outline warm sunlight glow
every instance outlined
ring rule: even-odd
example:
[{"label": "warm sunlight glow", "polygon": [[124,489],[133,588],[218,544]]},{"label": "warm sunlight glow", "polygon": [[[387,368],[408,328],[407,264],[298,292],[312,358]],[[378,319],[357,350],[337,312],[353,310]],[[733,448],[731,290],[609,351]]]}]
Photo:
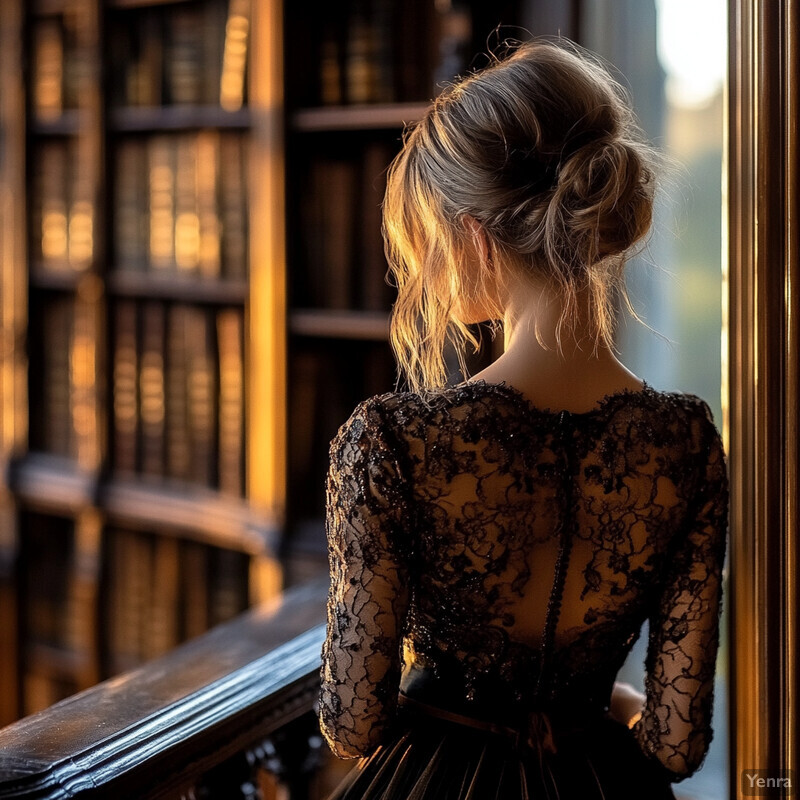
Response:
[{"label": "warm sunlight glow", "polygon": [[703,106],[717,94],[725,79],[727,45],[726,0],[657,0],[658,18],[658,52],[661,63],[667,74],[667,90],[669,102],[679,106],[690,107]]}]

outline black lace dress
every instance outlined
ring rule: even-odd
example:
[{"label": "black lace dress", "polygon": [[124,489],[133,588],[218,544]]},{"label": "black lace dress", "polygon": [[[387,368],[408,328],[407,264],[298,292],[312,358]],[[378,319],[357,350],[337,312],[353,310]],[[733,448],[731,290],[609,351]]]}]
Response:
[{"label": "black lace dress", "polygon": [[[487,800],[505,798],[605,800],[675,798],[670,786],[700,768],[712,738],[711,718],[727,534],[727,479],[723,447],[707,405],[696,396],[645,389],[612,394],[587,413],[556,412],[535,407],[511,385],[478,380],[426,395],[392,391],[360,403],[332,440],[326,496],[331,578],[320,702],[321,731],[337,756],[360,759],[332,797],[390,800]],[[631,730],[608,715],[612,686],[646,618],[649,622],[644,714]]]}]

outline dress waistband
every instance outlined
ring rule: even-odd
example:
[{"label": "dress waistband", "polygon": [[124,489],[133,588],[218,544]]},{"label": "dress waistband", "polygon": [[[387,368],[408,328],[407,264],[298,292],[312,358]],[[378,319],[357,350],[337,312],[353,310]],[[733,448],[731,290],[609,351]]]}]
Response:
[{"label": "dress waistband", "polygon": [[542,710],[532,710],[527,713],[525,724],[519,727],[512,727],[458,713],[411,698],[401,692],[397,700],[401,707],[423,714],[494,734],[506,737],[518,748],[528,748],[538,753],[540,759],[544,758],[546,752],[555,755],[558,751],[555,739],[553,724],[549,712]]}]

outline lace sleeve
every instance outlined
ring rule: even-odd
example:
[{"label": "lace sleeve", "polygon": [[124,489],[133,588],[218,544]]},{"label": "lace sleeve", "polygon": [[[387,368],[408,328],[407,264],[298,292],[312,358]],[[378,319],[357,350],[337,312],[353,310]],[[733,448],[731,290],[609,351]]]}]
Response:
[{"label": "lace sleeve", "polygon": [[724,449],[707,406],[703,405],[706,417],[700,421],[700,451],[704,466],[696,495],[691,505],[690,524],[666,559],[667,569],[651,616],[645,678],[646,702],[642,716],[632,728],[641,748],[657,769],[667,769],[669,781],[678,782],[692,775],[701,766],[713,737],[711,724],[722,595],[722,573],[727,541],[728,487]]},{"label": "lace sleeve", "polygon": [[331,442],[327,489],[326,533],[328,540],[331,581],[327,609],[327,634],[322,653],[320,717],[321,731],[336,755],[347,759],[367,754],[379,743],[393,715],[399,683],[402,626],[408,602],[407,531],[408,520],[407,481],[398,464],[396,445],[377,397],[359,404]]}]

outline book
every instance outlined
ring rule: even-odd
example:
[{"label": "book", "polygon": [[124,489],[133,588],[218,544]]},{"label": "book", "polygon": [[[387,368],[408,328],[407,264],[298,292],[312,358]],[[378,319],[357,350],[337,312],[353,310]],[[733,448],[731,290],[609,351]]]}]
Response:
[{"label": "book", "polygon": [[149,221],[147,213],[149,198],[148,169],[148,155],[145,141],[138,138],[123,138],[116,146],[116,168],[114,172],[114,212],[113,216],[116,263],[117,268],[127,270],[137,270],[145,268],[148,260]]},{"label": "book", "polygon": [[394,80],[397,99],[401,102],[426,102],[432,95],[432,73],[435,56],[435,45],[432,45],[430,32],[436,29],[437,15],[435,3],[394,3],[394,19],[395,41],[393,46],[395,67]]},{"label": "book", "polygon": [[130,106],[215,105],[230,111],[237,110],[245,104],[250,27],[251,0],[205,0],[201,2],[165,4],[132,12],[127,9],[112,10],[110,16],[112,93],[115,105]]},{"label": "book", "polygon": [[62,25],[63,49],[63,64],[62,71],[63,91],[63,108],[68,109],[75,109],[81,107],[87,88],[87,84],[92,74],[91,57],[87,47],[85,32],[82,28],[85,19],[78,13],[70,13],[65,8],[65,12],[59,17]]},{"label": "book", "polygon": [[76,271],[83,271],[91,267],[94,249],[95,227],[94,217],[95,187],[89,165],[94,157],[91,142],[85,139],[75,138],[69,154],[68,196],[69,202],[68,237],[68,260],[71,268]]},{"label": "book", "polygon": [[325,253],[323,263],[327,279],[324,284],[326,298],[325,307],[342,309],[351,308],[354,304],[356,218],[355,209],[357,166],[348,161],[335,159],[327,163],[323,199],[322,239],[325,243]]},{"label": "book", "polygon": [[202,100],[204,104],[212,106],[220,103],[220,85],[223,68],[223,55],[227,33],[227,24],[229,11],[227,2],[214,2],[207,0],[204,4],[202,15],[202,29],[201,33],[203,45],[202,94]]},{"label": "book", "polygon": [[217,314],[217,330],[219,373],[219,488],[222,493],[237,496],[244,495],[244,356],[243,315],[239,309],[224,309]]},{"label": "book", "polygon": [[391,304],[392,292],[386,280],[388,266],[384,252],[384,242],[381,228],[382,222],[381,206],[386,189],[386,171],[393,154],[393,148],[387,143],[376,141],[367,144],[362,157],[360,178],[361,186],[359,224],[360,266],[358,299],[360,307],[367,310],[388,310]]},{"label": "book", "polygon": [[310,168],[308,196],[309,200],[305,212],[304,239],[305,285],[299,292],[312,307],[334,309],[352,308],[355,294],[354,266],[355,254],[355,203],[357,196],[357,163],[344,159],[320,158],[314,160]]},{"label": "book", "polygon": [[321,362],[316,349],[309,346],[297,345],[293,351],[289,363],[289,383],[292,387],[289,409],[289,426],[292,444],[289,456],[289,476],[288,487],[291,494],[290,503],[292,507],[302,508],[308,479],[313,469],[314,441],[318,433],[319,406],[323,393],[322,389]]},{"label": "book", "polygon": [[211,130],[198,132],[195,140],[196,152],[196,204],[199,228],[198,270],[202,277],[211,278],[219,278],[221,271],[221,222],[218,204],[218,190],[220,174],[220,137],[218,132]]},{"label": "book", "polygon": [[33,439],[47,452],[67,457],[76,457],[77,439],[73,425],[74,397],[72,352],[74,337],[75,315],[74,300],[70,297],[56,296],[47,300],[42,310],[41,323],[42,348],[39,362],[42,366],[41,410],[37,420],[40,436]]},{"label": "book", "polygon": [[149,612],[145,620],[146,624],[144,639],[144,659],[148,660],[162,655],[179,644],[179,608],[180,604],[179,589],[179,567],[180,541],[166,533],[150,536],[151,578],[149,589]]},{"label": "book", "polygon": [[375,91],[375,101],[379,103],[391,103],[397,101],[396,82],[396,60],[395,47],[397,27],[395,23],[396,5],[392,0],[372,0],[371,16],[375,42],[374,55]]},{"label": "book", "polygon": [[245,102],[245,87],[250,20],[250,0],[228,0],[228,15],[225,27],[225,35],[220,75],[219,96],[219,103],[224,110],[231,111],[239,110]]},{"label": "book", "polygon": [[33,110],[36,117],[44,121],[56,119],[60,116],[64,108],[63,84],[64,80],[64,48],[63,33],[60,17],[39,20],[33,28],[32,39],[33,81],[32,79]]},{"label": "book", "polygon": [[169,309],[167,338],[166,385],[166,455],[167,463],[166,474],[172,478],[185,481],[189,480],[192,467],[191,437],[189,413],[189,372],[188,361],[190,345],[187,341],[188,326],[187,317],[193,309],[181,304],[176,304]]},{"label": "book", "polygon": [[200,254],[200,221],[198,211],[198,160],[197,137],[189,135],[184,135],[174,139],[175,155],[175,197],[174,246],[175,268],[179,273],[190,274],[198,270]]},{"label": "book", "polygon": [[33,257],[41,259],[42,265],[49,269],[68,269],[69,212],[70,150],[68,142],[59,140],[48,140],[36,146],[32,159],[32,193],[30,226],[31,234],[31,250]]},{"label": "book", "polygon": [[140,473],[155,477],[163,476],[165,472],[165,391],[164,356],[166,319],[165,308],[163,304],[156,302],[147,302],[142,306],[140,326],[139,389],[140,431]]},{"label": "book", "polygon": [[157,135],[148,141],[149,233],[149,264],[151,269],[168,271],[174,269],[175,261],[175,163],[176,149],[173,136]]},{"label": "book", "polygon": [[158,106],[164,102],[163,81],[163,66],[164,62],[163,41],[163,19],[156,9],[142,11],[132,23],[129,14],[121,14],[113,30],[112,59],[116,56],[115,67],[111,74],[125,77],[122,86],[115,87],[114,98],[119,105],[140,106]]},{"label": "book", "polygon": [[354,2],[349,21],[345,61],[345,81],[347,102],[351,104],[360,104],[376,102],[378,93],[377,52],[380,46],[375,26],[366,9],[366,2]]},{"label": "book", "polygon": [[133,667],[143,662],[147,656],[147,642],[148,620],[151,613],[151,595],[153,582],[152,565],[152,545],[148,534],[138,531],[119,530],[117,536],[121,535],[123,563],[122,567],[126,592],[124,596],[124,615],[121,625],[120,635],[128,638],[129,643],[123,652],[127,655],[125,668]]},{"label": "book", "polygon": [[203,73],[205,67],[203,48],[203,20],[201,9],[192,4],[179,5],[169,9],[165,22],[164,58],[166,103],[174,105],[197,105],[202,101]]},{"label": "book", "polygon": [[[248,231],[247,204],[246,143],[241,134],[209,130],[184,134],[156,134],[148,138],[124,137],[117,143],[114,154],[114,207],[113,222],[116,268],[123,270],[143,269],[156,273],[215,279],[228,277],[239,281],[247,276],[247,243]],[[62,197],[48,183],[40,189],[49,197]],[[58,171],[51,171],[50,184],[59,177]],[[57,243],[55,239],[49,246],[54,253]]]},{"label": "book", "polygon": [[182,640],[190,639],[205,632],[209,626],[208,592],[209,574],[209,546],[198,542],[184,541],[181,545],[180,570],[180,590],[182,614],[180,631]]},{"label": "book", "polygon": [[248,271],[247,260],[247,243],[248,235],[246,198],[248,189],[246,164],[245,141],[240,134],[227,132],[220,134],[219,143],[220,148],[219,193],[219,217],[222,231],[221,256],[223,274],[227,277],[240,279],[246,277]]},{"label": "book", "polygon": [[328,28],[321,44],[319,89],[320,101],[323,105],[330,105],[334,106],[342,104],[344,99],[342,66],[343,62],[342,50],[337,31]]},{"label": "book", "polygon": [[116,472],[125,475],[133,475],[137,469],[137,441],[139,422],[139,397],[137,389],[138,370],[137,324],[137,307],[135,302],[124,300],[117,303],[113,317],[114,331],[112,386],[113,426],[112,439],[113,465]]},{"label": "book", "polygon": [[137,614],[141,604],[140,589],[137,583],[145,566],[137,561],[131,539],[135,535],[123,529],[108,528],[105,532],[107,562],[105,580],[106,609],[104,638],[107,650],[104,655],[108,670],[112,675],[138,665],[140,659],[138,636],[138,626],[141,620]]},{"label": "book", "polygon": [[184,320],[184,339],[186,350],[188,413],[188,424],[191,458],[190,480],[204,486],[214,486],[216,482],[216,406],[217,390],[215,352],[213,333],[209,320],[209,312],[204,309],[186,306]]},{"label": "book", "polygon": [[22,519],[25,535],[21,542],[21,573],[27,602],[22,610],[24,617],[23,631],[26,642],[67,649],[69,642],[67,638],[67,618],[71,610],[69,602],[69,582],[74,543],[74,524],[71,519],[33,512],[24,512]]}]

